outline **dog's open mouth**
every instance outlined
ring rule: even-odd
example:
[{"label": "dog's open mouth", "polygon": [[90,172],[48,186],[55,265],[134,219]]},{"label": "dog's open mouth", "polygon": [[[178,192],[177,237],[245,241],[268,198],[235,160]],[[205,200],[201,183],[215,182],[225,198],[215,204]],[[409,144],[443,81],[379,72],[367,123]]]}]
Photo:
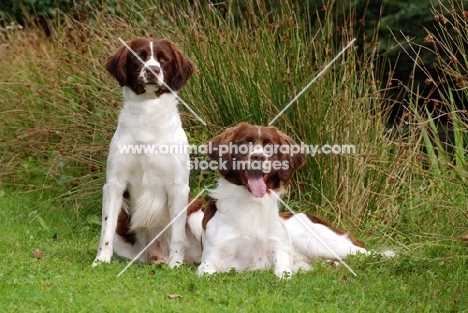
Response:
[{"label": "dog's open mouth", "polygon": [[254,197],[261,198],[265,196],[267,189],[266,182],[268,175],[261,170],[248,170],[241,173],[241,178],[245,186],[247,187]]}]

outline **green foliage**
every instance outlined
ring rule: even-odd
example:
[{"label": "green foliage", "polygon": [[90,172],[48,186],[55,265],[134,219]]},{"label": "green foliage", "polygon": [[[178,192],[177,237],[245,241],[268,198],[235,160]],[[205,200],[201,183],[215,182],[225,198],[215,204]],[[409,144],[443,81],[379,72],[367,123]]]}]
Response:
[{"label": "green foliage", "polygon": [[[408,241],[413,233],[428,232],[449,236],[459,236],[465,228],[467,184],[466,146],[467,142],[465,112],[459,109],[457,101],[460,91],[466,95],[466,55],[465,50],[466,20],[460,7],[440,8],[448,23],[440,23],[430,45],[438,66],[446,73],[445,77],[429,77],[437,86],[442,110],[421,106],[418,85],[414,82],[396,84],[392,76],[383,75],[381,70],[386,60],[379,55],[378,27],[372,35],[361,33],[357,24],[359,14],[350,8],[342,20],[337,20],[337,5],[332,3],[317,11],[296,9],[298,5],[280,1],[273,10],[263,1],[214,5],[208,3],[158,3],[106,2],[106,9],[90,7],[85,19],[62,15],[47,38],[37,27],[26,30],[12,28],[0,34],[5,43],[0,48],[2,56],[0,114],[4,123],[0,131],[1,162],[5,165],[0,177],[1,182],[19,190],[42,190],[42,201],[54,203],[92,217],[99,211],[108,145],[116,126],[118,113],[122,102],[120,88],[102,67],[103,62],[120,47],[119,37],[128,40],[136,36],[165,37],[175,41],[197,65],[197,72],[179,94],[207,123],[206,128],[181,105],[184,126],[192,144],[202,144],[224,129],[242,121],[267,125],[352,38],[358,38],[357,44],[343,54],[274,124],[297,141],[315,145],[354,144],[357,153],[346,155],[319,154],[309,157],[306,166],[298,172],[284,199],[296,209],[321,215],[337,223],[387,234],[387,240]],[[403,91],[406,96],[395,102],[406,110],[397,124],[389,124],[389,93],[395,90]],[[195,170],[191,175],[191,186],[194,194],[215,182],[217,173]],[[416,60],[421,46],[411,41],[394,44]],[[433,120],[438,115],[449,116],[448,140],[441,140],[441,119]],[[425,64],[418,59],[413,67],[425,71]],[[118,16],[107,12],[123,12]]]},{"label": "green foliage", "polygon": [[0,17],[4,20],[14,20],[22,22],[26,22],[29,16],[35,16],[39,18],[56,18],[59,14],[56,10],[61,10],[65,12],[70,12],[70,8],[74,5],[74,0],[24,0],[20,1],[12,0],[4,0],[0,5]]}]

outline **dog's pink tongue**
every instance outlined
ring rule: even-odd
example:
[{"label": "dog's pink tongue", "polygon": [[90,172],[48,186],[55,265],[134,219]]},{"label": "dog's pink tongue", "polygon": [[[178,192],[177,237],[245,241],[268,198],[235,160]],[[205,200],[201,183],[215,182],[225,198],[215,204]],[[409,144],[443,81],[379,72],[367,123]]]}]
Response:
[{"label": "dog's pink tongue", "polygon": [[263,172],[261,171],[248,171],[248,185],[251,192],[254,197],[261,198],[266,194],[266,185],[263,179]]}]

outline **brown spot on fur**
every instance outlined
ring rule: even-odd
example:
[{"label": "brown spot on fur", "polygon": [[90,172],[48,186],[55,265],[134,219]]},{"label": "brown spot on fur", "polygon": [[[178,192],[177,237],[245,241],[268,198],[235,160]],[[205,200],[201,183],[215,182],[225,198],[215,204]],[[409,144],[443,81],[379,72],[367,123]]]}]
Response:
[{"label": "brown spot on fur", "polygon": [[121,210],[119,215],[118,217],[118,221],[116,231],[116,233],[120,236],[127,242],[131,244],[135,244],[136,242],[135,232],[130,231],[131,221],[131,217],[125,210]]},{"label": "brown spot on fur", "polygon": [[202,226],[205,231],[206,229],[207,224],[210,220],[215,214],[217,210],[216,204],[216,200],[210,200],[204,212],[204,216],[202,222]]},{"label": "brown spot on fur", "polygon": [[163,256],[165,253],[169,253],[166,251],[162,251],[161,244],[159,240],[156,240],[152,246],[150,247],[148,252],[150,260],[153,263],[161,265],[165,263]]},{"label": "brown spot on fur", "polygon": [[[204,202],[204,200],[202,199],[197,199],[191,204],[190,205],[187,210],[187,217],[196,212],[202,209]],[[193,199],[193,198],[189,196],[189,204]]]},{"label": "brown spot on fur", "polygon": [[286,220],[292,217],[294,214],[290,212],[283,212],[279,214],[282,219]]}]

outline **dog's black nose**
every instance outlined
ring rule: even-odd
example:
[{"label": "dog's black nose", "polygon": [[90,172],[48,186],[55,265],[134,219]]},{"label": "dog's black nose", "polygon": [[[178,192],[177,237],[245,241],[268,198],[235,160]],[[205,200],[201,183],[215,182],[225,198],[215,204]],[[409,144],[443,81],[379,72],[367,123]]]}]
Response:
[{"label": "dog's black nose", "polygon": [[258,161],[262,161],[262,162],[266,160],[266,156],[262,153],[253,153],[252,155],[251,153],[251,157],[250,155],[251,160]]},{"label": "dog's black nose", "polygon": [[161,70],[159,66],[147,66],[145,69],[146,74],[148,78],[152,78],[155,77],[160,74]]}]

